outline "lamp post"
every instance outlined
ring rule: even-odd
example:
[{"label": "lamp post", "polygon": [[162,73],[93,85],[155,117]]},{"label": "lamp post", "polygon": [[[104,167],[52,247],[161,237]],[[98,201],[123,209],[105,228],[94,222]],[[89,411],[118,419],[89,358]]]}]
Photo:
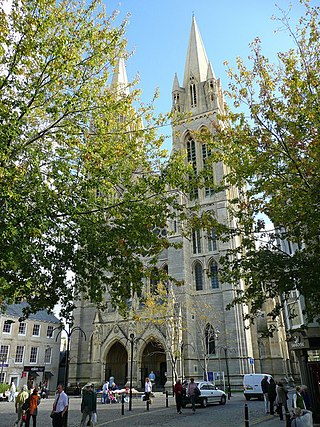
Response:
[{"label": "lamp post", "polygon": [[[71,336],[72,336],[74,332],[79,331],[86,341],[86,335],[85,333],[80,326],[75,326],[68,330],[65,327],[63,323],[61,323],[59,327],[58,327],[54,329],[59,329],[56,339],[57,342],[57,340],[60,334],[61,334],[63,330],[67,336],[66,356],[65,363],[65,372],[64,385],[64,389],[67,393],[68,382],[69,372],[69,365],[70,359],[69,361],[70,348]],[[64,427],[68,427],[68,410],[65,414],[64,419]]]},{"label": "lamp post", "polygon": [[132,409],[132,389],[133,371],[133,354],[134,340],[135,336],[132,332],[129,337],[130,339],[131,352],[130,367],[130,382],[129,401],[129,411],[133,410]]},{"label": "lamp post", "polygon": [[228,355],[228,349],[227,347],[223,347],[223,348],[225,355],[226,365],[227,375],[228,391],[228,400],[230,400],[231,395],[230,378],[229,372]]}]

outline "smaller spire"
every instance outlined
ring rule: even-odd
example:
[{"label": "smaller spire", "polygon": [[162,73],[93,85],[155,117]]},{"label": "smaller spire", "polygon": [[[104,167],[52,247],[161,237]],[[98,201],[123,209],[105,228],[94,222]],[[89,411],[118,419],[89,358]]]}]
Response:
[{"label": "smaller spire", "polygon": [[178,79],[177,73],[175,73],[173,85],[172,91],[176,91],[180,89],[180,87]]},{"label": "smaller spire", "polygon": [[216,77],[212,67],[212,65],[210,61],[208,64],[207,76],[207,80],[214,79],[216,80]]},{"label": "smaller spire", "polygon": [[129,87],[127,75],[126,71],[125,62],[123,58],[119,58],[119,60],[114,72],[112,79],[111,86],[113,88],[115,88],[119,91],[123,92],[125,95],[129,95]]}]

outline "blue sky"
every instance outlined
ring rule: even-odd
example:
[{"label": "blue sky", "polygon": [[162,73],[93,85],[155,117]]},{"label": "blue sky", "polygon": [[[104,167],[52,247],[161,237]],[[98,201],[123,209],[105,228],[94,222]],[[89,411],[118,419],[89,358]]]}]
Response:
[{"label": "blue sky", "polygon": [[[119,2],[115,0],[104,0],[109,14],[114,8],[120,11],[117,23],[125,17],[127,13],[131,14],[127,29],[128,49],[136,51],[127,63],[127,73],[130,81],[139,73],[141,79],[139,85],[143,92],[142,99],[146,103],[152,100],[155,89],[159,87],[160,97],[156,102],[156,111],[161,112],[171,111],[171,93],[174,75],[177,71],[180,85],[182,81],[193,12],[194,13],[204,44],[209,59],[213,66],[216,76],[221,78],[223,88],[227,89],[228,80],[224,61],[234,64],[237,56],[247,58],[250,52],[249,44],[258,36],[261,40],[264,54],[270,58],[276,60],[276,52],[288,50],[293,44],[291,38],[283,31],[275,31],[280,28],[280,23],[271,19],[272,15],[281,16],[278,7],[288,12],[290,5],[290,0],[226,0],[222,1],[214,0],[123,0]],[[292,22],[296,23],[303,14],[304,8],[298,0],[291,0],[292,5],[290,15]],[[311,0],[310,4],[319,4],[316,0]],[[169,128],[165,133],[171,133]]]}]

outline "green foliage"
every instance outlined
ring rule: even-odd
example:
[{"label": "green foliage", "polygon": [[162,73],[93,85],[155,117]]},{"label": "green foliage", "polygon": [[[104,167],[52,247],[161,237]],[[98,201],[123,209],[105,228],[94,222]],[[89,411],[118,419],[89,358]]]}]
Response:
[{"label": "green foliage", "polygon": [[2,394],[6,392],[6,391],[10,389],[10,385],[6,383],[0,383],[0,394]]},{"label": "green foliage", "polygon": [[54,1],[32,0],[27,2],[14,1],[9,15],[5,15],[0,4],[1,25],[0,38],[0,245],[0,304],[28,300],[31,310],[52,309],[58,301],[63,307],[62,315],[68,317],[76,300],[83,295],[103,308],[106,289],[112,294],[114,305],[125,311],[127,299],[135,289],[139,289],[149,266],[142,261],[147,258],[152,266],[156,256],[168,243],[167,239],[159,236],[152,230],[165,226],[176,206],[175,196],[167,190],[179,184],[183,162],[179,156],[174,156],[168,161],[161,147],[162,138],[157,138],[154,128],[163,118],[153,119],[150,107],[132,108],[133,102],[139,103],[137,91],[132,87],[130,93],[115,87],[110,89],[107,84],[120,58],[126,58],[125,21],[118,27],[114,26],[115,14],[109,17],[97,0],[90,3],[71,0]]},{"label": "green foliage", "polygon": [[[320,269],[319,264],[320,194],[319,190],[320,174],[320,106],[319,102],[320,64],[320,50],[319,7],[311,7],[305,1],[305,15],[301,19],[297,28],[293,30],[286,15],[280,19],[283,28],[289,32],[297,48],[278,54],[278,64],[274,65],[263,55],[259,39],[252,43],[251,67],[246,66],[243,60],[237,59],[238,72],[228,69],[231,80],[229,95],[234,103],[236,113],[227,109],[217,126],[214,140],[210,142],[215,153],[213,157],[214,161],[222,161],[230,168],[225,182],[243,189],[233,203],[231,209],[236,227],[223,235],[227,238],[237,236],[240,243],[238,247],[229,251],[221,261],[223,266],[221,273],[224,280],[236,286],[237,294],[234,303],[248,303],[251,309],[248,318],[252,320],[267,299],[277,298],[276,306],[268,313],[274,320],[290,291],[297,288],[305,297],[307,320],[319,319],[320,307]],[[296,245],[296,251],[292,254],[282,251],[280,243],[286,241]],[[275,226],[274,230],[268,232],[260,216],[269,218]],[[238,107],[247,112],[237,112]]]}]

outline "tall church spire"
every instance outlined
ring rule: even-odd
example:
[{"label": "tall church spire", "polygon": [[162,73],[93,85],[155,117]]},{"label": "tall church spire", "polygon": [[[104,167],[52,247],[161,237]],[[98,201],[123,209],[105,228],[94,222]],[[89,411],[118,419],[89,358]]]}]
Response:
[{"label": "tall church spire", "polygon": [[198,82],[202,82],[207,79],[208,63],[209,63],[206,52],[204,48],[200,33],[194,16],[193,16],[190,36],[185,68],[184,78],[183,83],[183,87],[187,88],[189,81],[190,77],[192,77]]},{"label": "tall church spire", "polygon": [[123,58],[119,58],[119,60],[116,68],[112,78],[111,87],[120,92],[121,92],[126,95],[129,95],[129,87],[127,75],[126,71],[125,62]]}]

